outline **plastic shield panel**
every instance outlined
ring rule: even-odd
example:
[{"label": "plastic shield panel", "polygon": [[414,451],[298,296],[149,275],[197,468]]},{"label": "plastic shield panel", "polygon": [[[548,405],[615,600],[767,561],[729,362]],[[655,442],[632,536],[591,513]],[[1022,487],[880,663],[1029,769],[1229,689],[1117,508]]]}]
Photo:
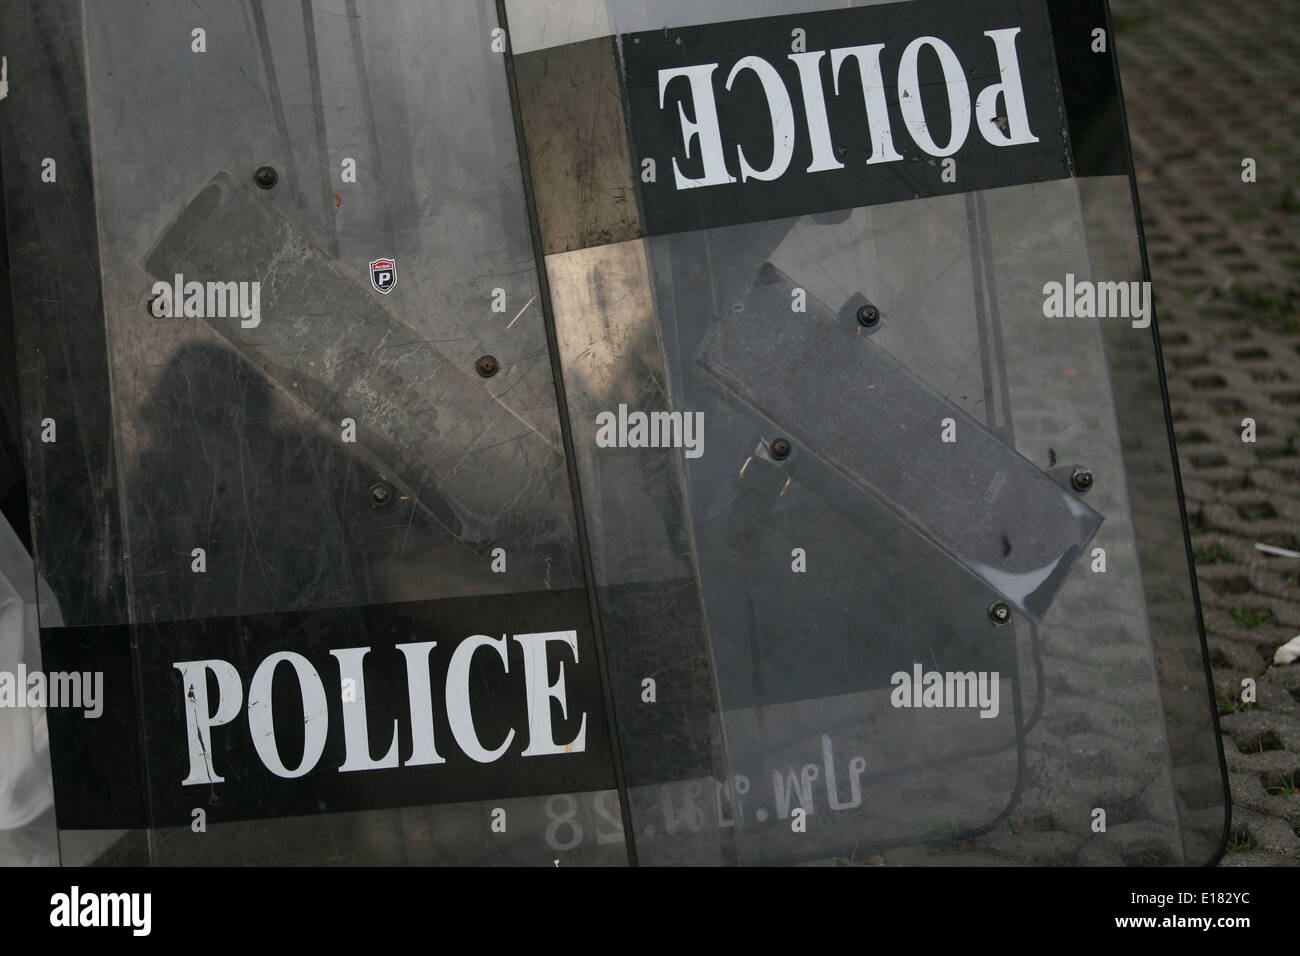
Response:
[{"label": "plastic shield panel", "polygon": [[1213,861],[1224,839],[1226,798],[1114,63],[1087,48],[1105,5],[1044,0],[920,0],[827,7],[816,0],[398,2],[239,3],[204,11],[129,1],[0,5],[11,79],[0,136],[37,585],[2,607],[39,607],[42,652],[23,646],[28,665],[87,678],[94,703],[45,710],[63,863],[941,864],[1194,865]]},{"label": "plastic shield panel", "polygon": [[[654,8],[616,2],[583,4],[563,22],[524,2],[509,4],[521,109],[610,667],[639,859],[670,861],[1103,864],[1205,864],[1220,852],[1226,799],[1167,424],[1151,305],[1127,175],[1127,154],[1112,61],[1084,63],[1088,23],[1107,23],[1105,9],[1038,3],[909,3],[833,12],[787,3]],[[608,116],[616,134],[578,130],[577,115]],[[559,103],[536,78],[564,77],[576,91]],[[564,215],[579,190],[591,195],[588,219]],[[1021,87],[983,96],[1016,66]],[[671,748],[649,745],[669,722],[680,731]],[[925,125],[906,100],[921,92]]]},{"label": "plastic shield panel", "polygon": [[[497,11],[493,4],[339,3],[240,3],[205,12],[133,2],[5,6],[8,63],[24,79],[7,105],[38,116],[37,85],[65,102],[70,143],[49,192],[76,187],[81,219],[40,237],[54,291],[15,290],[33,301],[52,297],[72,314],[61,327],[25,322],[20,335],[35,514],[53,514],[51,534],[38,524],[37,549],[68,627],[44,619],[45,668],[102,675],[104,715],[49,709],[63,862],[308,863],[627,863],[610,731],[546,340]],[[59,454],[105,448],[95,466],[97,547],[73,547],[59,493],[80,483]],[[63,391],[42,358],[61,334],[82,344]],[[44,155],[39,133],[24,127],[5,159]],[[61,258],[96,269],[84,295],[64,280]],[[32,170],[17,168],[11,203],[23,211]],[[41,419],[57,419],[57,441],[41,443]],[[104,601],[101,567],[118,575]]]}]

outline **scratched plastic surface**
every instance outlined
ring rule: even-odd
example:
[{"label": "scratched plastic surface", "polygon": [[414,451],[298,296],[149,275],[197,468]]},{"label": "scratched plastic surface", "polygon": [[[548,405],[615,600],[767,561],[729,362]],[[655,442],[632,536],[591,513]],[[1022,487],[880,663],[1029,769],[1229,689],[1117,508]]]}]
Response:
[{"label": "scratched plastic surface", "polygon": [[[190,51],[193,11],[115,0],[85,5],[85,48],[117,483],[111,510],[122,519],[127,596],[122,615],[91,612],[92,575],[54,567],[69,625],[155,624],[582,588],[594,583],[625,786],[497,797],[284,818],[143,829],[60,831],[64,863],[394,863],[623,865],[633,848],[641,863],[1200,864],[1213,857],[1222,834],[1224,801],[1150,330],[1041,317],[1043,277],[1142,278],[1127,177],[1069,180],[596,246],[545,259],[592,562],[581,559],[503,57],[491,50],[494,3],[249,3],[203,11],[207,53]],[[711,0],[651,5],[635,0],[507,2],[516,53],[602,36],[812,10],[816,0]],[[261,321],[153,318],[148,290],[173,275],[262,282]],[[620,407],[704,413],[703,454],[596,446],[595,416]],[[977,707],[896,707],[895,676],[929,672],[999,675]],[[369,261],[394,259],[397,283],[387,295],[369,287]],[[795,288],[808,297],[796,331],[776,321]],[[947,460],[937,417],[954,419],[961,457]],[[274,189],[257,189],[252,171],[267,163],[280,172]],[[854,317],[864,299],[883,315],[870,331]],[[1095,476],[1086,494],[1069,485],[1076,466]],[[489,379],[474,370],[484,353],[501,361]],[[192,572],[195,542],[205,543],[207,571]],[[508,550],[508,572],[491,571],[493,548]],[[1004,626],[988,617],[998,600],[1013,606]],[[57,486],[37,478],[33,498],[56,498]],[[340,182],[344,159],[355,160],[357,183]],[[503,833],[488,826],[498,808],[511,823]]]},{"label": "scratched plastic surface", "polygon": [[[244,3],[203,10],[114,0],[85,6],[85,54],[119,489],[127,563],[128,621],[133,625],[584,588],[584,580],[544,330],[503,57],[491,48],[497,17],[494,3]],[[247,863],[475,863],[624,865],[618,791],[519,795],[506,783],[499,798],[453,803],[431,791],[429,807],[223,822],[219,788],[194,800],[209,813],[207,834],[170,826],[147,832],[66,831],[61,835],[64,862]],[[151,311],[151,287],[180,273],[188,281],[259,281],[259,316],[157,318]],[[370,286],[369,262],[392,258],[397,282],[385,295]],[[177,716],[144,730],[146,749],[164,744]],[[275,187],[257,188],[254,170],[275,167]],[[496,357],[500,370],[486,378],[475,367],[484,354]],[[504,833],[489,829],[496,809],[506,812]],[[202,26],[206,50],[193,50],[192,29]],[[360,633],[339,635],[339,644],[366,645]],[[194,570],[196,546],[205,549],[203,571]],[[506,570],[492,569],[499,548]]]},{"label": "scratched plastic surface", "polygon": [[[635,582],[643,616],[660,620],[672,654],[622,653],[637,637],[601,600],[614,680],[655,675],[661,703],[708,662],[717,698],[710,726],[684,719],[684,741],[713,760],[690,800],[629,737],[624,714],[626,772],[653,780],[628,795],[640,855],[668,854],[693,826],[699,855],[749,863],[1195,865],[1212,860],[1223,836],[1225,799],[1150,331],[1121,320],[1045,320],[1042,284],[1068,274],[1134,282],[1143,276],[1126,176],[1043,183],[637,240],[548,255],[547,266],[598,585],[611,596]],[[605,32],[653,30],[804,10],[798,3],[706,4],[664,10],[611,0],[547,17],[547,4],[509,3],[517,46],[543,50]],[[597,414],[627,409],[703,413],[703,453],[605,447],[597,441]],[[899,707],[897,675],[998,673],[998,687],[978,707]],[[999,599],[1013,605],[1009,624],[993,625],[988,610]],[[882,315],[875,327],[860,326],[856,311],[869,301]],[[1092,473],[1093,486],[1080,491],[1070,480],[1077,469]],[[945,418],[955,424],[958,453],[941,438]],[[661,514],[681,514],[681,524],[662,528]]]},{"label": "scratched plastic surface", "polygon": [[[132,541],[134,616],[147,620],[569,587],[582,580],[502,60],[489,46],[496,13],[489,2],[443,9],[420,4],[238,5],[205,16],[206,55],[174,40],[189,15],[118,2],[87,7],[89,81],[109,329],[118,416],[126,532]],[[148,310],[149,289],[180,275],[261,281],[260,325],[229,319],[155,319]],[[385,257],[396,261],[396,285],[384,296],[370,288],[369,261]],[[197,584],[183,560],[199,537],[211,539],[207,577]],[[368,490],[379,479],[394,486],[394,500],[376,510]],[[252,174],[263,163],[277,168],[275,188],[257,189]],[[508,573],[492,574],[488,555],[495,546],[509,551]],[[485,353],[499,359],[500,373],[480,378],[474,364]],[[126,105],[149,122],[122,124],[113,119]],[[356,442],[341,442],[345,417],[355,421]],[[342,181],[344,160],[355,162],[356,183]]]}]

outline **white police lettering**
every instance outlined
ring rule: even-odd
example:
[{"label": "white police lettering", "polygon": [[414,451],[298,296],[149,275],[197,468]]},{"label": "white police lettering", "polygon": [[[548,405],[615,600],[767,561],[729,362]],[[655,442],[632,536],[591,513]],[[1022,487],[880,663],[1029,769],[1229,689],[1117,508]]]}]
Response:
[{"label": "white police lettering", "polygon": [[[514,635],[523,656],[523,669],[515,679],[525,703],[526,727],[508,729],[498,740],[482,741],[475,723],[470,691],[471,667],[481,653],[485,662],[499,656],[502,673],[512,677],[505,639],[473,634],[458,643],[448,656],[442,706],[453,742],[465,756],[479,763],[493,763],[510,753],[523,757],[578,754],[586,750],[587,713],[571,709],[566,695],[565,656],[571,654],[573,667],[580,664],[576,630]],[[330,730],[328,687],[314,664],[301,654],[280,650],[261,660],[247,686],[247,735],[265,768],[285,780],[304,776],[316,768],[326,748]],[[338,693],[342,702],[344,759],[338,773],[446,763],[435,737],[433,688],[428,667],[440,644],[432,641],[397,645],[390,653],[400,652],[406,663],[407,705],[402,717],[409,719],[411,752],[404,761],[399,753],[399,719],[394,719],[382,757],[372,754],[366,712],[365,665],[371,646],[330,649],[339,671]],[[233,722],[245,705],[244,683],[236,665],[221,659],[200,659],[172,663],[181,676],[190,770],[181,785],[211,785],[226,782],[214,763],[213,731]],[[276,740],[272,688],[274,675],[279,664],[289,664],[299,689],[305,721],[302,755],[295,767],[285,767]],[[556,703],[563,721],[579,725],[569,740],[557,740],[551,704]],[[216,701],[210,701],[209,680],[215,684]],[[547,654],[551,644],[559,645],[558,654]]]},{"label": "white police lettering", "polygon": [[[798,136],[807,135],[813,162],[802,172],[815,173],[844,168],[832,151],[820,62],[826,50],[789,54],[807,128],[797,129],[791,93],[777,65],[757,55],[743,56],[726,70],[723,95],[730,95],[738,74],[749,71],[756,79],[765,99],[773,146],[771,160],[766,169],[754,169],[741,145],[723,143],[714,78],[719,62],[658,70],[660,110],[666,108],[670,86],[675,91],[682,135],[682,154],[671,157],[677,190],[781,178],[789,170]],[[972,125],[994,147],[1011,147],[1040,142],[1030,128],[1016,46],[1020,26],[982,32],[993,44],[1001,80],[982,89],[972,98],[966,80],[967,73],[953,48],[935,36],[916,37],[903,48],[896,75],[900,112],[910,136],[919,148],[935,158],[953,155],[964,145]],[[866,140],[871,148],[867,164],[904,161],[895,144],[888,108],[881,59],[887,43],[840,47],[829,51],[833,95],[840,96],[841,70],[847,60],[855,60],[864,94]],[[923,49],[938,59],[945,77],[942,90],[950,119],[950,138],[946,144],[935,144],[925,119],[922,84],[918,78],[918,57]],[[738,161],[739,181],[729,170],[725,161],[730,151]],[[703,171],[694,178],[683,171],[682,165]]]}]

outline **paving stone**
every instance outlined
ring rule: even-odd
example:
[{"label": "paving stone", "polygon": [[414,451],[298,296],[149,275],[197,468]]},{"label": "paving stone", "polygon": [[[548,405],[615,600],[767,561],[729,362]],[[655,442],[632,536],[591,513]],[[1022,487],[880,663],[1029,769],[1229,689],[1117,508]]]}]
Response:
[{"label": "paving stone", "polygon": [[[1174,6],[1153,0],[1111,0],[1172,410],[1216,691],[1239,696],[1243,677],[1257,680],[1259,707],[1223,716],[1222,725],[1234,806],[1233,833],[1248,832],[1267,846],[1229,853],[1222,866],[1300,864],[1296,794],[1269,793],[1260,776],[1273,761],[1284,773],[1300,769],[1300,665],[1272,666],[1272,650],[1300,631],[1300,560],[1263,555],[1255,542],[1300,550],[1300,197],[1300,81],[1295,67],[1300,31],[1292,0],[1262,0],[1246,5],[1189,0]],[[1241,182],[1242,159],[1256,160],[1257,183]],[[1244,418],[1256,421],[1255,442],[1242,441]]]}]

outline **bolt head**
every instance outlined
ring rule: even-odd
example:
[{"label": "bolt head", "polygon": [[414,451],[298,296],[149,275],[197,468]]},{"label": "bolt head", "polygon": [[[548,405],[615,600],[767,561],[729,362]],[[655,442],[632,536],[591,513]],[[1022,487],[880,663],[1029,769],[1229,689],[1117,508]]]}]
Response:
[{"label": "bolt head", "polygon": [[1087,492],[1093,485],[1093,476],[1091,472],[1086,469],[1075,469],[1071,477],[1071,484],[1074,489],[1081,493]]},{"label": "bolt head", "polygon": [[868,303],[864,305],[858,310],[857,317],[860,324],[865,327],[874,327],[880,320],[880,312],[875,306]]},{"label": "bolt head", "polygon": [[791,444],[786,438],[777,438],[772,440],[769,447],[770,452],[774,459],[782,460],[788,457],[791,451]]},{"label": "bolt head", "polygon": [[369,491],[372,503],[376,507],[385,505],[390,502],[393,496],[393,488],[385,481],[377,481],[371,485]]},{"label": "bolt head", "polygon": [[998,601],[989,606],[988,615],[991,622],[996,625],[1003,625],[1009,622],[1011,618],[1011,612],[1009,606],[1004,602]]},{"label": "bolt head", "polygon": [[475,369],[479,375],[486,378],[494,376],[498,372],[500,367],[498,360],[493,356],[489,354],[482,356],[475,361]]},{"label": "bolt head", "polygon": [[263,189],[270,189],[275,186],[278,180],[278,173],[273,167],[265,165],[258,168],[254,174],[254,180],[257,186]]}]

